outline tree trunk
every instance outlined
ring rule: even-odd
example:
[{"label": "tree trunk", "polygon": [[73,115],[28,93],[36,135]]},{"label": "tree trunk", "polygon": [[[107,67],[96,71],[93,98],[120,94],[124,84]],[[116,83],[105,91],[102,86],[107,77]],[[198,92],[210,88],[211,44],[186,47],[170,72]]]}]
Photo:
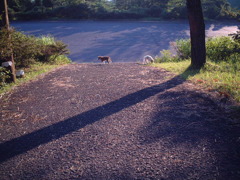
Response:
[{"label": "tree trunk", "polygon": [[[10,43],[8,44],[11,44],[11,35],[10,31],[11,31],[9,22],[8,13],[8,9],[7,0],[0,0],[0,1],[4,1],[4,11],[5,15],[3,19],[5,20],[2,22],[6,23],[2,26],[5,26],[9,32],[9,36],[8,39]],[[10,66],[11,74],[11,78],[14,83],[16,82],[15,62],[14,61],[13,51],[11,47],[11,58],[10,58],[12,62],[12,65]]]},{"label": "tree trunk", "polygon": [[206,62],[206,54],[205,35],[205,25],[202,11],[201,0],[187,0],[187,6],[189,23],[190,27],[191,45],[191,67],[194,68],[199,68],[203,67]]}]

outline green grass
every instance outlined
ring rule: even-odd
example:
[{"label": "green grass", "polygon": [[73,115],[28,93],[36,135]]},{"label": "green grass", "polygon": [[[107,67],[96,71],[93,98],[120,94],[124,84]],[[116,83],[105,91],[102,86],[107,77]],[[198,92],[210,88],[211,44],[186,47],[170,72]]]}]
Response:
[{"label": "green grass", "polygon": [[55,45],[56,43],[54,37],[52,37],[48,35],[49,36],[42,36],[38,39],[40,40],[42,44],[47,45]]},{"label": "green grass", "polygon": [[187,61],[177,62],[171,62],[159,63],[153,64],[153,66],[158,67],[160,67],[172,72],[176,73],[177,75],[181,75],[184,79],[189,80],[191,80],[193,83],[198,84],[207,88],[210,90],[216,90],[221,96],[233,98],[236,102],[240,102],[240,72],[236,66],[238,65],[232,64],[228,64],[224,62],[218,63],[209,62],[200,70],[194,70],[188,69],[190,65],[190,60],[185,60]]},{"label": "green grass", "polygon": [[31,80],[37,79],[39,76],[40,75],[49,72],[58,67],[62,66],[67,63],[61,64],[54,64],[40,63],[36,63],[30,66],[32,67],[29,68],[23,68],[25,74],[23,78],[18,78],[16,82],[17,83],[10,83],[5,85],[1,87],[0,88],[0,96],[1,96],[7,92],[11,91],[13,88],[14,87],[18,86]]}]

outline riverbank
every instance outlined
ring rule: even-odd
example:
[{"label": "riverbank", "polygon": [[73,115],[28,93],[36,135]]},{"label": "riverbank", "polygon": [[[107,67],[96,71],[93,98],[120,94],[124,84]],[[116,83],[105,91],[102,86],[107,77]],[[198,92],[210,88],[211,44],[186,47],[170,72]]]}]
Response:
[{"label": "riverbank", "polygon": [[2,86],[0,86],[0,98],[12,92],[14,88],[15,88],[26,83],[28,83],[31,81],[36,80],[40,78],[47,73],[58,68],[68,64],[69,63],[61,64],[54,64],[40,63],[36,63],[27,68],[22,68],[25,74],[24,77],[20,78],[17,78],[16,83],[7,83]]}]

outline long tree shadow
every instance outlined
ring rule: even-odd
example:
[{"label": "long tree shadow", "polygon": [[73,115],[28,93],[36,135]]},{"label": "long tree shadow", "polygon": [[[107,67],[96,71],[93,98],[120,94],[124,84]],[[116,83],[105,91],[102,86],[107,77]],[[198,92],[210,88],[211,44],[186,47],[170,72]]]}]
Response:
[{"label": "long tree shadow", "polygon": [[[190,89],[186,89],[182,91],[167,91],[158,95],[158,99],[162,103],[158,105],[158,110],[149,122],[148,126],[141,129],[139,129],[138,136],[142,145],[147,145],[156,143],[163,144],[165,148],[172,149],[172,154],[177,154],[174,149],[182,147],[181,148],[189,152],[193,149],[199,152],[199,156],[204,153],[205,149],[206,147],[210,153],[214,153],[216,165],[207,168],[212,168],[212,174],[216,173],[216,167],[218,170],[217,175],[223,179],[227,178],[230,179],[239,179],[240,163],[240,148],[239,137],[240,135],[239,128],[230,127],[226,125],[229,120],[226,113],[221,110],[211,98]],[[187,168],[183,170],[179,167],[180,171],[176,169],[176,172],[170,173],[171,175],[168,179],[173,179],[191,174],[194,168],[200,168],[202,164],[196,161],[199,164],[195,167]],[[186,77],[198,73],[198,71],[188,68],[182,75]],[[201,152],[202,148],[204,151]]]},{"label": "long tree shadow", "polygon": [[[15,156],[19,155],[37,147],[38,146],[52,141],[60,138],[70,133],[78,130],[86,126],[102,119],[106,117],[114,114],[122,110],[138,103],[146,99],[159,93],[177,86],[183,83],[185,81],[181,77],[177,76],[170,80],[158,85],[152,86],[141,90],[123,97],[119,99],[93,109],[72,117],[63,121],[59,122],[44,128],[37,130],[33,132],[0,144],[0,162],[3,162]],[[199,71],[192,71],[192,73],[196,73]]]}]

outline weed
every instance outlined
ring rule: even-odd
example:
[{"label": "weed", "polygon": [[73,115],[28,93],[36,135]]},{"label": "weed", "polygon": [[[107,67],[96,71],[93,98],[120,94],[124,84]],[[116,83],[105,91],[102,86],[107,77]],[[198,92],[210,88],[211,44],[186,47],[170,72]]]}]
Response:
[{"label": "weed", "polygon": [[51,64],[42,63],[38,62],[39,63],[36,63],[27,68],[24,68],[25,73],[24,78],[18,78],[15,84],[13,83],[6,83],[1,85],[3,86],[0,86],[0,96],[9,91],[14,87],[22,84],[34,79],[37,79],[39,76],[40,75],[48,72],[56,68],[61,66],[62,64],[61,65]]},{"label": "weed", "polygon": [[[236,69],[235,64],[230,64],[226,65],[226,62],[219,63],[213,62],[209,62],[200,70],[195,70],[189,69],[190,63],[189,59],[181,62],[168,62],[157,64],[159,63],[157,63],[152,66],[160,67],[173,72],[182,76],[185,80],[190,80],[194,83],[199,84],[204,87],[218,91],[220,96],[229,97],[231,97],[238,102],[240,102],[240,71],[236,71]],[[240,62],[238,62],[238,68]]]}]

